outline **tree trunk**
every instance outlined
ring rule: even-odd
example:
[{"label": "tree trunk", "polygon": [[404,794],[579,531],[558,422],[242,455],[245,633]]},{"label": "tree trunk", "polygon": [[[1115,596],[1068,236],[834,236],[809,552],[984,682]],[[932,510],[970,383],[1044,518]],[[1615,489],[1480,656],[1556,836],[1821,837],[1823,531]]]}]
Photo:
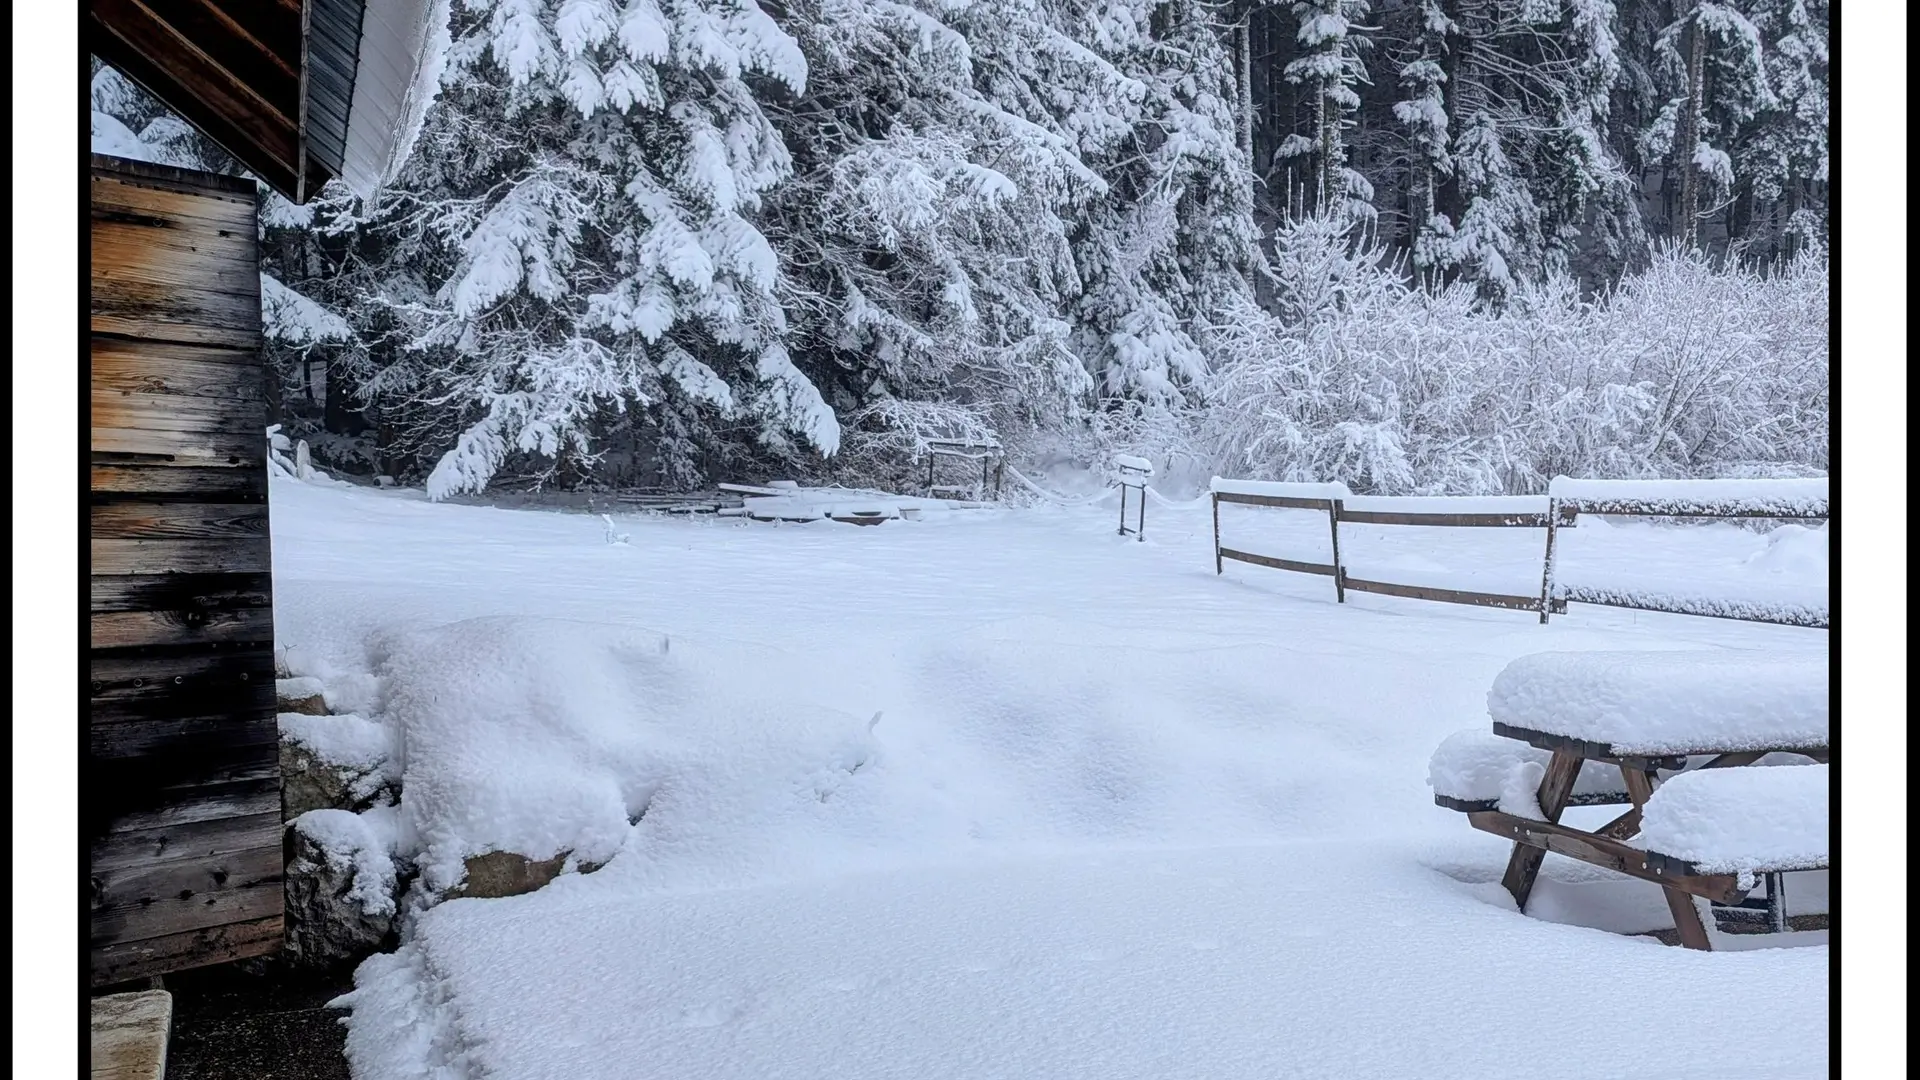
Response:
[{"label": "tree trunk", "polygon": [[1249,28],[1250,13],[1245,13],[1236,27],[1236,41],[1237,143],[1248,164],[1249,168],[1253,167],[1252,143],[1253,115],[1251,76],[1251,48]]},{"label": "tree trunk", "polygon": [[1342,189],[1340,181],[1340,164],[1341,148],[1339,127],[1340,119],[1340,106],[1329,89],[1320,95],[1318,100],[1319,120],[1319,135],[1322,152],[1321,182],[1323,207],[1331,208],[1337,205]]},{"label": "tree trunk", "polygon": [[1694,160],[1700,142],[1703,106],[1705,37],[1700,26],[1697,7],[1690,33],[1688,76],[1688,93],[1682,130],[1675,154],[1681,174],[1680,206],[1676,232],[1684,249],[1691,251],[1697,247],[1700,184],[1699,171]]}]

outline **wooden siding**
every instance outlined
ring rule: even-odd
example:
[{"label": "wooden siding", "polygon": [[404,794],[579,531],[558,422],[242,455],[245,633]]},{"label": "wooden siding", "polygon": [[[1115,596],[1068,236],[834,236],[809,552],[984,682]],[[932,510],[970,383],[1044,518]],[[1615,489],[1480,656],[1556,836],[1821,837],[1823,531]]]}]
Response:
[{"label": "wooden siding", "polygon": [[276,951],[282,939],[282,845],[274,685],[271,567],[254,185],[248,180],[94,156],[91,171],[91,405],[89,758],[84,789],[90,856],[90,946],[92,981],[95,986]]}]

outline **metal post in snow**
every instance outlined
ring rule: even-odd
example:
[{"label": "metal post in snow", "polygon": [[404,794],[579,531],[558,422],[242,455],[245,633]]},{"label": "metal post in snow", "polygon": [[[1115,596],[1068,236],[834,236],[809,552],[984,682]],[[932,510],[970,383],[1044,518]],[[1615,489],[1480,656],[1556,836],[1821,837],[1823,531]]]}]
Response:
[{"label": "metal post in snow", "polygon": [[1146,487],[1144,482],[1140,488],[1141,494],[1136,532],[1138,542],[1144,542],[1144,516]]}]

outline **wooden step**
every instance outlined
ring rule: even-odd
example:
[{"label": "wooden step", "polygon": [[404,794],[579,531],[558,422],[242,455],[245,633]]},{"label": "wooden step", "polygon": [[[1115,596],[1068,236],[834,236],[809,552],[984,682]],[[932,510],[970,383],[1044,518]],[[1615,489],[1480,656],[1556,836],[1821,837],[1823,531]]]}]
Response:
[{"label": "wooden step", "polygon": [[172,1007],[170,994],[162,989],[94,997],[91,1004],[90,1073],[92,1080],[164,1080]]}]

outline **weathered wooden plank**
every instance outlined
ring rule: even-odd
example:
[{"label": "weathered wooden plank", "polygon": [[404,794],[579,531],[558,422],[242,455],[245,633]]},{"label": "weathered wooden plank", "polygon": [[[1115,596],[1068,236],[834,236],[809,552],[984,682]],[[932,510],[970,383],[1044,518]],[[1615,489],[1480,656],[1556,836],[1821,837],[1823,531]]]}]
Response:
[{"label": "weathered wooden plank", "polygon": [[[1714,747],[1699,747],[1671,754],[1647,755],[1622,752],[1613,745],[1524,728],[1494,720],[1491,725],[1493,734],[1522,741],[1537,748],[1551,751],[1568,750],[1588,759],[1617,764],[1631,764],[1644,769],[1678,770],[1684,767],[1687,757],[1720,754]],[[1825,747],[1780,746],[1768,748],[1760,753],[1790,753],[1813,757],[1827,752]]]},{"label": "weathered wooden plank", "polygon": [[263,480],[268,447],[263,425],[260,429],[189,432],[94,426],[91,430],[93,464],[155,466],[176,465],[200,468],[226,466],[262,470]]},{"label": "weathered wooden plank", "polygon": [[[93,653],[89,663],[89,691],[93,700],[142,695],[161,687],[187,690],[262,684],[272,687],[275,681],[274,655],[263,646],[239,649],[211,647],[171,654],[137,653]],[[140,578],[112,579],[139,582]]]},{"label": "weathered wooden plank", "polygon": [[221,68],[245,82],[287,122],[298,121],[299,82],[297,54],[290,66],[219,8],[205,0],[139,0],[143,5]]},{"label": "weathered wooden plank", "polygon": [[1734,875],[1711,875],[1694,872],[1684,864],[1651,860],[1647,853],[1620,841],[1548,822],[1535,821],[1496,811],[1482,811],[1468,814],[1470,823],[1483,831],[1515,841],[1517,846],[1540,852],[1549,851],[1721,903],[1736,904],[1747,895]]},{"label": "weathered wooden plank", "polygon": [[[277,709],[274,704],[239,704],[229,711],[202,705],[176,701],[151,705],[141,717],[138,702],[114,705],[113,712],[133,715],[90,715],[89,750],[92,760],[150,758],[160,755],[184,756],[203,752],[235,752],[252,749],[261,757],[278,745]],[[195,715],[169,715],[181,708],[195,709]]]},{"label": "weathered wooden plank", "polygon": [[1538,611],[1539,603],[1537,597],[1500,594],[1383,582],[1350,577],[1343,572],[1341,578],[1346,588],[1355,591],[1430,601],[1528,611]]},{"label": "weathered wooden plank", "polygon": [[261,919],[234,923],[177,934],[117,942],[92,948],[90,959],[91,984],[97,987],[186,969],[270,954],[280,949],[285,935],[280,914]]},{"label": "weathered wooden plank", "polygon": [[271,545],[262,537],[245,541],[193,539],[91,539],[91,567],[94,576],[178,573],[271,573]]},{"label": "weathered wooden plank", "polygon": [[218,859],[250,850],[282,845],[285,822],[278,809],[239,817],[224,817],[112,833],[92,841],[89,865],[115,872],[161,860]]},{"label": "weathered wooden plank", "polygon": [[281,805],[280,783],[276,768],[275,775],[234,778],[174,791],[174,801],[161,805],[126,809],[99,827],[92,838],[93,842],[106,842],[102,838],[121,833],[130,833],[176,828],[188,824],[279,813]]},{"label": "weathered wooden plank", "polygon": [[122,395],[158,404],[229,403],[265,403],[266,377],[263,359],[258,351],[202,347],[94,336],[91,340],[90,394],[96,399],[103,395]]},{"label": "weathered wooden plank", "polygon": [[[259,402],[214,402],[205,398],[156,398],[126,394],[93,394],[92,399],[92,426],[104,430],[141,430],[153,432],[162,447],[170,441],[191,451],[207,446],[207,436],[220,436],[222,446],[229,446],[238,437],[260,457],[267,455],[267,407]],[[100,440],[94,440],[94,450],[107,450]],[[160,454],[180,454],[175,450],[166,450]]]},{"label": "weathered wooden plank", "polygon": [[[279,883],[283,871],[281,831],[274,827],[260,828],[257,815],[247,825],[228,820],[236,844],[216,857],[186,856],[135,859],[111,866],[94,863],[90,870],[90,907],[96,918],[103,911],[188,895],[205,894],[267,882]],[[157,925],[156,933],[168,933],[187,928]],[[211,832],[215,823],[204,822],[201,828]]]},{"label": "weathered wooden plank", "polygon": [[[1463,813],[1498,809],[1500,799],[1467,800],[1436,793],[1433,798],[1435,805]],[[1629,802],[1624,791],[1610,792],[1593,792],[1569,795],[1567,806],[1572,807],[1621,805]]]},{"label": "weathered wooden plank", "polygon": [[1219,557],[1266,567],[1302,573],[1329,576],[1335,574],[1335,569],[1331,564],[1311,563],[1248,553],[1226,548],[1219,548],[1217,553]]},{"label": "weathered wooden plank", "polygon": [[120,205],[116,199],[139,198],[138,191],[166,192],[196,196],[206,201],[182,211],[205,215],[232,216],[235,221],[246,220],[257,200],[257,183],[246,176],[212,173],[95,153],[91,155],[91,172],[94,177],[114,181],[113,186],[94,186],[91,197],[111,205]]},{"label": "weathered wooden plank", "polygon": [[[251,243],[256,241],[258,226],[254,218],[257,196],[254,191],[238,192],[212,191],[197,188],[190,182],[170,184],[156,178],[128,176],[119,170],[120,159],[104,159],[115,163],[110,167],[95,166],[90,179],[90,227],[107,230],[109,239],[121,245],[144,236],[170,252],[182,252],[207,259],[215,265],[241,263],[249,258]],[[130,255],[140,260],[138,251]]]},{"label": "weathered wooden plank", "polygon": [[232,463],[174,459],[173,455],[124,459],[96,453],[91,468],[91,489],[95,497],[129,495],[144,497],[163,496],[188,496],[205,501],[220,499],[265,501],[267,489],[266,457],[263,451],[257,458],[249,456]]},{"label": "weathered wooden plank", "polygon": [[91,393],[91,419],[94,426],[111,430],[139,430],[160,433],[173,433],[192,446],[203,435],[243,435],[257,443],[258,452],[265,456],[268,444],[265,433],[267,412],[264,402],[190,397],[166,397],[95,392]]},{"label": "weathered wooden plank", "polygon": [[90,535],[92,539],[266,540],[268,533],[268,506],[264,503],[153,503],[118,502],[90,507]]},{"label": "weathered wooden plank", "polygon": [[1354,510],[1343,506],[1340,516],[1341,523],[1441,527],[1516,527],[1545,528],[1547,521],[1547,514],[1477,513],[1422,513]]},{"label": "weathered wooden plank", "polygon": [[236,745],[260,745],[271,742],[279,705],[271,688],[262,692],[255,681],[192,688],[151,682],[146,688],[95,697],[89,701],[89,734],[96,753],[105,756],[131,756],[160,749],[162,740],[176,736],[186,741],[214,739],[224,733],[232,733]]},{"label": "weathered wooden plank", "polygon": [[[284,884],[278,879],[210,891],[200,891],[184,896],[149,898],[144,901],[106,906],[94,911],[90,926],[90,942],[96,948],[136,938],[152,927],[164,927],[171,932],[185,932],[280,915],[284,906]],[[271,854],[278,855],[277,843]]]},{"label": "weathered wooden plank", "polygon": [[[263,573],[235,574],[173,574],[94,577],[90,579],[91,611],[97,613],[160,610],[227,610],[271,605],[271,576]],[[258,504],[231,504],[244,507]]]},{"label": "weathered wooden plank", "polygon": [[1244,494],[1221,492],[1215,492],[1214,496],[1218,502],[1268,507],[1313,510],[1325,512],[1331,510],[1333,500]]},{"label": "weathered wooden plank", "polygon": [[249,643],[246,651],[222,658],[222,666],[215,666],[212,656],[148,655],[144,649],[94,653],[91,660],[93,678],[89,681],[89,714],[94,724],[129,719],[272,713],[276,705],[273,656],[265,642]]},{"label": "weathered wooden plank", "polygon": [[301,3],[297,0],[199,0],[221,12],[247,35],[277,58],[278,62],[297,75],[300,64],[301,40]]},{"label": "weathered wooden plank", "polygon": [[91,294],[91,327],[95,333],[116,333],[135,338],[223,346],[240,349],[258,349],[262,343],[258,293],[221,292],[193,289],[190,276],[177,268],[161,268],[145,279],[128,275],[97,280]]},{"label": "weathered wooden plank", "polygon": [[89,760],[88,771],[89,796],[82,804],[82,829],[90,844],[114,834],[191,820],[209,821],[275,811],[280,805],[278,762],[262,763],[260,749],[251,747],[203,760],[182,756],[148,755],[134,758]]},{"label": "weathered wooden plank", "polygon": [[257,266],[249,236],[237,234],[210,236],[206,221],[182,217],[136,216],[130,213],[104,210],[96,203],[92,212],[90,251],[94,266],[137,273],[139,281],[169,280],[166,275],[191,271],[203,290],[240,295],[247,293],[250,281],[257,292]]},{"label": "weathered wooden plank", "polygon": [[215,641],[271,643],[273,630],[272,608],[263,607],[228,611],[173,611],[97,613],[90,616],[90,643],[94,649],[128,648],[164,644],[183,644]]},{"label": "weathered wooden plank", "polygon": [[[110,833],[142,827],[170,806],[216,801],[224,795],[245,795],[255,790],[248,785],[262,781],[277,792],[279,784],[277,751],[272,746],[208,747],[204,744],[162,750],[127,758],[88,758],[89,797],[82,806],[89,841]],[[258,722],[262,728],[271,721]]]}]

